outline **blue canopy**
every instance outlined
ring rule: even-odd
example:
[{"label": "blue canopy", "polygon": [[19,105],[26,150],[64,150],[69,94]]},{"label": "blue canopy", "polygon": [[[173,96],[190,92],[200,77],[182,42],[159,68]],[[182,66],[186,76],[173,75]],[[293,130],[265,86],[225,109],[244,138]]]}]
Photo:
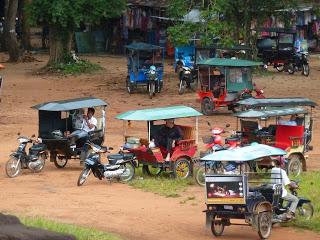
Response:
[{"label": "blue canopy", "polygon": [[248,60],[236,59],[218,58],[208,58],[210,59],[206,59],[199,62],[198,65],[216,66],[227,67],[254,67],[263,65],[263,63],[261,62],[257,62]]},{"label": "blue canopy", "polygon": [[201,160],[206,161],[233,161],[242,162],[256,160],[264,157],[277,156],[282,156],[287,154],[287,152],[281,149],[273,147],[267,145],[254,143],[249,146],[245,146],[245,147],[228,150],[224,150],[220,151],[204,156]]},{"label": "blue canopy", "polygon": [[309,106],[313,107],[317,106],[317,103],[307,98],[297,97],[294,97],[290,98],[265,98],[261,99],[255,98],[249,98],[238,101],[237,104],[252,107],[273,107],[292,106]]},{"label": "blue canopy", "polygon": [[150,50],[148,51],[155,50],[163,48],[162,47],[155,45],[145,43],[141,42],[136,42],[125,46],[126,48],[134,50]]}]

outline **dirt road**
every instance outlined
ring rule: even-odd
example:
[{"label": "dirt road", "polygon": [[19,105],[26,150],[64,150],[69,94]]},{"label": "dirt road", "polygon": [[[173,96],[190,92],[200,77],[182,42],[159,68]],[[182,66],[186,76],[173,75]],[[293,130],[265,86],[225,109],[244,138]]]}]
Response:
[{"label": "dirt road", "polygon": [[[79,224],[117,233],[126,239],[212,239],[211,232],[205,229],[205,218],[202,212],[205,206],[204,202],[203,189],[199,187],[192,187],[179,198],[167,198],[133,189],[123,184],[108,184],[97,180],[91,177],[86,185],[80,188],[75,185],[81,168],[77,162],[70,163],[65,169],[58,170],[49,161],[42,173],[38,174],[32,174],[26,171],[16,179],[8,179],[4,172],[4,165],[10,152],[17,146],[15,133],[20,132],[26,135],[37,133],[37,112],[31,109],[30,106],[46,101],[93,95],[106,100],[110,105],[107,118],[106,144],[118,149],[122,142],[122,123],[114,119],[115,115],[121,112],[138,108],[176,104],[184,104],[200,109],[194,93],[188,93],[182,96],[178,96],[175,75],[171,72],[165,76],[165,91],[150,101],[144,92],[134,94],[130,96],[125,91],[126,64],[125,59],[121,57],[105,56],[89,58],[105,67],[103,72],[92,75],[64,77],[52,77],[34,74],[34,71],[45,64],[46,56],[37,56],[42,62],[11,64],[7,64],[4,72],[5,80],[2,95],[0,122],[0,185],[2,190],[0,194],[0,211],[4,211],[32,216],[37,215],[65,222]],[[258,86],[266,87],[265,91],[267,96],[305,96],[319,102],[320,83],[317,79],[320,71],[318,58],[313,58],[310,78],[306,78],[298,74],[293,76],[283,73],[255,79]],[[273,229],[271,239],[320,239],[318,235],[312,232],[279,227]],[[228,111],[222,111],[216,115],[209,117],[203,117],[200,121],[200,136],[206,135],[208,131],[205,121],[210,120],[215,126],[223,126],[228,122],[235,128],[235,120]],[[320,153],[319,148],[319,112],[317,109],[314,113],[315,121],[315,129],[313,141],[315,149],[310,156],[308,164],[308,169],[320,169],[320,165],[317,159]],[[223,239],[258,239],[257,234],[249,227],[233,226],[227,229]],[[196,198],[182,203],[189,196]],[[6,57],[0,54],[0,61]]]}]

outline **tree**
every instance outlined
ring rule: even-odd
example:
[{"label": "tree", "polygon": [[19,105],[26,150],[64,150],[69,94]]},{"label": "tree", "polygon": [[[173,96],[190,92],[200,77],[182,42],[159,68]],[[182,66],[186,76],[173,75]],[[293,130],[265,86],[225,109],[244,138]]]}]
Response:
[{"label": "tree", "polygon": [[17,62],[19,59],[23,51],[20,48],[18,43],[15,28],[16,30],[16,20],[18,5],[18,0],[8,0],[6,1],[5,14],[5,27],[4,25],[5,37],[6,47],[8,51],[9,55],[9,61],[13,62]]},{"label": "tree", "polygon": [[28,8],[30,12],[31,22],[44,24],[49,26],[49,42],[50,48],[49,52],[50,56],[48,64],[50,65],[63,62],[66,55],[70,53],[72,41],[72,39],[74,32],[81,22],[88,23],[98,23],[103,18],[112,18],[120,15],[126,6],[125,0],[46,0],[32,0],[32,1]]},{"label": "tree", "polygon": [[292,13],[289,11],[276,11],[278,10],[290,8],[294,6],[297,0],[270,0],[266,1],[256,0],[204,0],[200,1],[188,0],[170,0],[168,9],[170,16],[177,19],[181,19],[187,12],[194,8],[198,8],[201,13],[201,19],[203,20],[198,23],[194,23],[178,21],[173,27],[169,28],[169,36],[174,43],[179,44],[187,44],[190,37],[196,34],[200,35],[201,40],[204,45],[212,43],[212,37],[219,37],[222,44],[229,45],[233,43],[238,43],[241,38],[246,44],[252,47],[255,47],[255,36],[252,32],[252,23],[256,23],[256,28],[261,27],[266,19],[271,16],[275,16],[282,17],[282,19],[289,19],[287,15]]}]

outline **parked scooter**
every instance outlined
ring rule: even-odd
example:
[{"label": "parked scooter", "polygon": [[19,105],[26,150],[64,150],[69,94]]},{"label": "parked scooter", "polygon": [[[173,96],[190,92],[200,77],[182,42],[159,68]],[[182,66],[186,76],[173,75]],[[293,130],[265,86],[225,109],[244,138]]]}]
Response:
[{"label": "parked scooter", "polygon": [[[241,144],[241,134],[236,132],[232,134],[232,136],[225,139],[225,144],[223,142],[221,134],[226,132],[224,128],[216,127],[212,128],[210,122],[206,122],[210,128],[212,133],[211,137],[204,137],[203,140],[205,144],[205,152],[201,154],[201,157],[214,152],[229,149],[233,149],[239,147]],[[200,163],[199,168],[195,172],[195,176],[196,180],[199,185],[204,186],[205,184],[205,174],[216,173],[226,170],[228,171],[231,169],[227,169],[231,166],[223,165],[222,163],[210,161],[204,161]],[[226,124],[226,128],[230,127],[230,124]]]},{"label": "parked scooter", "polygon": [[150,99],[152,99],[153,96],[155,96],[156,92],[159,93],[160,93],[162,86],[162,81],[159,80],[158,75],[156,69],[156,67],[152,65],[146,73],[147,74],[148,84],[148,90]]},{"label": "parked scooter", "polygon": [[[20,136],[20,133],[18,133],[18,137],[19,145],[16,151],[11,154],[9,159],[6,164],[6,172],[7,176],[11,178],[16,177],[21,173],[21,169],[29,169],[34,172],[40,172],[44,168],[45,162],[47,158],[47,149],[46,145],[42,143],[42,139],[40,138],[35,139],[35,134],[31,138]],[[29,143],[32,143],[32,145],[29,149],[28,153],[26,152],[26,148]]]},{"label": "parked scooter", "polygon": [[113,154],[107,156],[109,163],[105,164],[101,163],[100,158],[102,153],[106,153],[113,148],[109,148],[97,145],[87,140],[87,145],[89,145],[92,150],[92,154],[91,152],[86,159],[84,164],[84,168],[81,173],[78,179],[77,185],[80,186],[84,184],[92,171],[94,176],[100,180],[104,178],[110,181],[116,179],[122,182],[126,182],[130,181],[134,177],[136,164],[135,163],[135,158],[134,154],[129,153],[125,153]]},{"label": "parked scooter", "polygon": [[184,93],[185,89],[189,89],[193,90],[193,88],[192,86],[197,78],[197,74],[195,70],[191,67],[181,66],[179,74],[179,94],[181,95]]},{"label": "parked scooter", "polygon": [[302,53],[297,53],[295,54],[292,62],[288,64],[287,70],[289,74],[293,74],[296,72],[302,71],[302,75],[303,75],[307,77],[310,73],[310,69],[308,61],[308,52],[300,52]]}]

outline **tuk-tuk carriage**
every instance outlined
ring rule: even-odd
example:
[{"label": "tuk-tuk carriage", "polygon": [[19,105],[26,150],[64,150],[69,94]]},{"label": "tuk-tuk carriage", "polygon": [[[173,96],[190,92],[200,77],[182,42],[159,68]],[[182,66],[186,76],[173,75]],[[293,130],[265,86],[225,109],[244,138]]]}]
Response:
[{"label": "tuk-tuk carriage", "polygon": [[132,43],[126,46],[128,59],[128,72],[126,82],[126,86],[128,93],[132,93],[137,87],[142,86],[146,86],[151,99],[155,94],[160,92],[163,86],[164,59],[164,52],[162,48],[158,46],[140,42],[138,43]]},{"label": "tuk-tuk carriage", "polygon": [[39,132],[38,134],[42,141],[47,147],[50,153],[50,161],[54,163],[57,168],[64,168],[69,160],[78,158],[82,152],[82,148],[85,142],[82,138],[76,141],[76,147],[71,149],[70,145],[71,143],[68,135],[78,128],[77,118],[81,118],[84,113],[84,108],[94,108],[95,112],[94,116],[97,120],[97,125],[95,130],[89,133],[90,140],[94,143],[100,145],[104,142],[105,126],[106,113],[105,110],[107,103],[100,99],[91,97],[72,99],[59,101],[47,102],[33,106],[32,108],[37,109],[39,113]]},{"label": "tuk-tuk carriage", "polygon": [[[178,178],[186,178],[192,174],[193,162],[197,154],[198,132],[198,116],[203,115],[191,107],[183,106],[168,106],[170,107],[155,108],[129,111],[116,116],[116,118],[124,121],[124,149],[135,154],[138,163],[142,165],[143,172],[149,175],[158,175],[163,171],[168,171]],[[159,133],[164,125],[163,120],[174,119],[178,119],[182,122],[182,118],[190,118],[195,116],[196,122],[195,127],[175,123],[175,126],[179,127],[183,134],[183,138],[176,142],[170,153],[170,160],[165,159],[168,153],[168,150],[162,146],[153,145],[153,141]],[[132,121],[143,122],[147,122],[147,136],[138,135],[141,131],[141,123],[140,126],[140,130],[136,133],[137,135],[128,134],[127,131],[125,121],[128,122],[129,127],[131,127]],[[132,128],[130,132],[133,132]],[[143,124],[142,127],[146,125]]]},{"label": "tuk-tuk carriage", "polygon": [[[225,227],[233,225],[247,225],[251,226],[258,232],[260,239],[267,239],[271,235],[272,225],[275,223],[281,223],[290,221],[287,214],[289,205],[285,205],[282,198],[282,174],[279,168],[269,173],[257,172],[249,172],[244,166],[251,162],[260,163],[258,162],[268,160],[271,162],[280,160],[287,153],[280,149],[261,144],[251,144],[253,145],[235,149],[215,152],[202,158],[205,161],[212,161],[221,163],[225,166],[232,165],[236,166],[236,170],[230,172],[226,168],[218,173],[206,175],[205,180],[206,202],[207,207],[205,211],[206,215],[206,225],[211,228],[213,235],[217,237],[223,234]],[[306,219],[311,219],[313,212],[313,207],[310,201],[299,197],[299,201],[296,213],[296,216],[303,217]]]},{"label": "tuk-tuk carriage", "polygon": [[260,31],[258,32],[263,33],[263,36],[257,40],[258,57],[262,59],[263,63],[267,65],[271,65],[275,68],[280,72],[284,71],[288,66],[289,62],[293,59],[295,52],[296,31],[291,29],[279,28],[263,28],[258,30]]},{"label": "tuk-tuk carriage", "polygon": [[[248,144],[253,142],[257,142],[281,148],[287,152],[286,156],[288,160],[287,167],[288,174],[298,175],[303,171],[307,171],[307,152],[314,148],[310,145],[312,138],[312,128],[313,124],[312,113],[312,108],[318,104],[306,98],[286,98],[252,99],[246,99],[238,102],[240,106],[249,110],[234,114],[237,118],[237,129],[242,132],[242,140],[243,144]],[[310,111],[302,106],[307,106],[311,108]]]},{"label": "tuk-tuk carriage", "polygon": [[198,62],[198,77],[201,87],[198,94],[201,104],[201,111],[206,115],[210,115],[220,107],[228,107],[229,110],[236,111],[236,106],[235,104],[238,100],[252,96],[252,91],[256,91],[256,98],[264,98],[262,89],[258,89],[252,81],[252,68],[260,65],[263,63],[238,59],[212,58]]}]

